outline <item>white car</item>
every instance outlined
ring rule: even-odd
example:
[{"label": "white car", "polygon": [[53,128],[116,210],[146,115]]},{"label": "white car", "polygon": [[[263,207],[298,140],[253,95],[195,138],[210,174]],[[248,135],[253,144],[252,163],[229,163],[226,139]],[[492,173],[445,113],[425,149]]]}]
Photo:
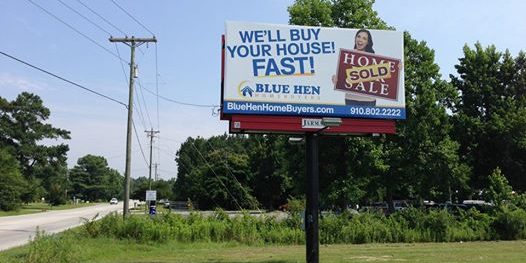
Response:
[{"label": "white car", "polygon": [[111,205],[116,204],[114,205],[118,204],[118,200],[116,198],[112,198],[110,201],[110,202]]}]

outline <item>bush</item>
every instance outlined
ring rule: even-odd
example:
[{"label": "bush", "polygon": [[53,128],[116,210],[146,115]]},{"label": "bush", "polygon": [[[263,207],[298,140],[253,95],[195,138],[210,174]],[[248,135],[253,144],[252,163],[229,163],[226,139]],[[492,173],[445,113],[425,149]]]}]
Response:
[{"label": "bush", "polygon": [[515,209],[511,209],[507,206],[502,206],[498,212],[497,212],[495,220],[492,225],[493,228],[496,233],[498,239],[509,240],[513,240],[526,238],[526,211],[519,208]]},{"label": "bush", "polygon": [[46,235],[42,230],[42,232],[37,229],[37,233],[33,241],[30,242],[29,249],[26,260],[27,263],[60,263],[79,262],[77,256],[76,249],[74,246],[75,240],[71,236],[66,234],[58,235]]},{"label": "bush", "polygon": [[[352,214],[348,213],[323,215],[319,222],[321,244],[356,243],[419,242],[481,241],[496,239],[511,239],[526,238],[526,212],[521,209],[507,209],[500,211],[494,216],[472,209],[460,212],[454,216],[444,209],[428,211],[411,208],[394,213],[387,217],[381,214],[371,213]],[[147,216],[132,216],[124,220],[117,213],[107,216],[99,221],[87,221],[83,228],[83,234],[88,237],[103,237],[133,240],[137,242],[164,242],[170,240],[176,240],[180,242],[237,242],[245,244],[304,244],[305,236],[301,214],[292,214],[284,220],[264,216],[255,217],[247,213],[231,217],[222,210],[218,210],[208,217],[194,211],[186,217],[170,213],[159,215],[153,219]]]}]

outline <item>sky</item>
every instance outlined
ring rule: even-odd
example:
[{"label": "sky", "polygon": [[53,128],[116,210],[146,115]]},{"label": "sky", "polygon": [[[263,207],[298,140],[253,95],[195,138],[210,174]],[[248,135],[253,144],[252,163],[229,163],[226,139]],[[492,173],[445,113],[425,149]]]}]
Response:
[{"label": "sky", "polygon": [[[227,122],[218,120],[217,111],[220,100],[221,36],[225,30],[225,21],[241,21],[277,24],[287,24],[289,19],[287,8],[293,0],[269,0],[265,1],[245,0],[161,0],[155,1],[119,0],[1,0],[0,5],[0,27],[3,39],[0,43],[0,51],[13,56],[124,103],[128,100],[128,64],[131,49],[123,43],[109,43],[109,37],[135,36],[148,38],[155,35],[159,43],[140,46],[136,53],[139,75],[136,86],[134,120],[136,131],[133,136],[131,177],[148,176],[149,140],[144,130],[159,130],[153,144],[153,162],[158,164],[158,178],[169,179],[177,176],[177,166],[174,160],[176,151],[188,137],[208,137],[228,133]],[[408,31],[414,39],[426,42],[435,52],[435,60],[444,79],[456,73],[454,66],[462,55],[462,48],[466,44],[472,48],[478,40],[483,46],[494,45],[501,51],[508,49],[514,56],[525,48],[526,26],[526,1],[456,0],[429,1],[413,0],[377,0],[373,7],[381,18],[399,31]],[[0,96],[12,101],[23,91],[34,93],[41,97],[51,112],[48,124],[71,131],[71,139],[66,141],[45,141],[46,144],[67,143],[70,149],[68,153],[68,167],[73,167],[79,158],[88,154],[104,156],[111,167],[123,173],[125,164],[125,150],[127,113],[123,105],[93,94],[0,55]],[[173,101],[202,105],[194,106],[181,104]],[[157,92],[167,100],[151,95]]]}]

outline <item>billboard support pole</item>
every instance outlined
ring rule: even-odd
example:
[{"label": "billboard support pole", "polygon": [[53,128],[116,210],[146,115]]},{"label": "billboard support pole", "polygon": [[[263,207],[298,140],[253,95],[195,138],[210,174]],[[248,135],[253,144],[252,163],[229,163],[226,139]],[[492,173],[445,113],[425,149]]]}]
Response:
[{"label": "billboard support pole", "polygon": [[319,173],[318,150],[318,135],[315,133],[308,133],[305,135],[306,139],[306,169],[307,181],[306,204],[305,224],[306,234],[306,263],[319,263],[319,233],[318,229],[319,199]]}]

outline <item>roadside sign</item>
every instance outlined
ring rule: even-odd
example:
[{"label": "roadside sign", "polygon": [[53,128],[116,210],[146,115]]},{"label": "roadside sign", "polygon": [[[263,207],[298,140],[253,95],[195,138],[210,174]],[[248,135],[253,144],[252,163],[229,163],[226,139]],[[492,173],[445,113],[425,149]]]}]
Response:
[{"label": "roadside sign", "polygon": [[156,196],[156,191],[154,190],[147,190],[146,193],[146,201],[155,201],[157,199]]}]

